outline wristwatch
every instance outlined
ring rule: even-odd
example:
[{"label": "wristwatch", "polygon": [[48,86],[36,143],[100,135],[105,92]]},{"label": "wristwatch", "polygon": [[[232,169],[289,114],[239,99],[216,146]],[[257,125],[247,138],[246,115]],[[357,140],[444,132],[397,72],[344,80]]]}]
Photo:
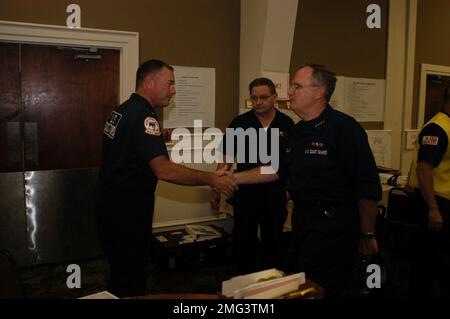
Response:
[{"label": "wristwatch", "polygon": [[372,239],[376,237],[374,232],[368,232],[364,233],[362,231],[360,235],[363,237],[370,239]]}]

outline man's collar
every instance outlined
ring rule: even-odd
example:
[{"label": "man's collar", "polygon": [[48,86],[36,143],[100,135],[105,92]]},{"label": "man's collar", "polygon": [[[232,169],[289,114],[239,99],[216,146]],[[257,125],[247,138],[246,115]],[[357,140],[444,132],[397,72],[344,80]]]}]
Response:
[{"label": "man's collar", "polygon": [[318,116],[312,119],[306,121],[304,119],[303,122],[307,122],[312,123],[317,121],[323,118],[332,108],[328,103],[323,110],[322,110]]},{"label": "man's collar", "polygon": [[131,99],[136,102],[148,108],[153,112],[154,112],[154,108],[153,107],[144,97],[137,93],[133,93],[130,98]]}]

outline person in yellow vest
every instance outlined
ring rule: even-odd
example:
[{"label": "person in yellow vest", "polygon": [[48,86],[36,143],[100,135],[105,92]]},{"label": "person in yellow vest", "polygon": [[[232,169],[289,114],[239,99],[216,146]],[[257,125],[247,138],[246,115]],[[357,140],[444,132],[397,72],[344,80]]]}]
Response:
[{"label": "person in yellow vest", "polygon": [[450,216],[450,149],[449,145],[450,131],[450,85],[444,92],[444,104],[442,110],[424,125],[419,134],[415,147],[408,185],[415,189],[414,194],[417,204],[418,213],[422,215],[424,221],[423,226],[416,237],[415,255],[412,265],[411,279],[409,291],[412,297],[450,297],[450,232],[449,228]]}]

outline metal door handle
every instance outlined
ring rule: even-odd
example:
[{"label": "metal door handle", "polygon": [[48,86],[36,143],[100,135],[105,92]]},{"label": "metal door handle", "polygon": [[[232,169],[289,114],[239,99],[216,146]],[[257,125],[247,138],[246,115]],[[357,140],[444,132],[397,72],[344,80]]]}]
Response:
[{"label": "metal door handle", "polygon": [[21,149],[20,126],[20,122],[7,122],[7,145],[8,163],[12,165],[20,165],[21,161]]}]

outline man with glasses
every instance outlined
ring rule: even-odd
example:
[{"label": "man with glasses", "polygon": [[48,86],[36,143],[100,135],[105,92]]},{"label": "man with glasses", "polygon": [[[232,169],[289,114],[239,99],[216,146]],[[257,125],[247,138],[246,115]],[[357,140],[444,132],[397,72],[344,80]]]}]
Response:
[{"label": "man with glasses", "polygon": [[[233,198],[234,214],[234,223],[232,237],[232,251],[235,270],[235,274],[244,274],[254,272],[258,270],[281,267],[282,257],[281,239],[284,222],[287,215],[285,181],[279,180],[267,184],[253,185],[244,185],[236,191]],[[294,124],[291,118],[274,108],[277,97],[275,86],[271,80],[266,78],[257,78],[250,83],[249,87],[252,110],[237,117],[230,123],[229,128],[256,129],[257,141],[245,140],[245,162],[237,162],[237,173],[263,165],[258,155],[256,162],[252,163],[249,159],[250,143],[259,143],[260,134],[259,130],[264,128],[270,137],[270,129],[279,128],[279,140],[280,146]],[[219,195],[216,191],[212,191],[211,198],[211,204],[217,211],[219,208]],[[228,170],[233,163],[220,163],[216,169],[221,170]],[[267,138],[267,149],[271,150],[270,138]],[[233,159],[237,156],[235,150],[234,154],[226,154]],[[258,225],[260,230],[260,242],[258,238]],[[223,144],[225,151],[226,139]]]},{"label": "man with glasses", "polygon": [[376,254],[378,249],[374,234],[377,211],[376,201],[381,198],[381,188],[375,163],[365,132],[355,119],[332,108],[328,103],[335,87],[336,79],[335,75],[323,66],[310,64],[300,67],[296,72],[289,90],[289,98],[292,110],[302,119],[289,134],[286,150],[279,171],[269,174],[260,174],[259,169],[233,174],[238,184],[273,182],[280,178],[287,178],[287,189],[294,202],[294,208],[292,217],[293,241],[295,252],[295,271],[305,271],[307,277],[326,289],[326,297],[332,298],[341,297],[344,289],[350,278],[359,253],[368,256]]}]

